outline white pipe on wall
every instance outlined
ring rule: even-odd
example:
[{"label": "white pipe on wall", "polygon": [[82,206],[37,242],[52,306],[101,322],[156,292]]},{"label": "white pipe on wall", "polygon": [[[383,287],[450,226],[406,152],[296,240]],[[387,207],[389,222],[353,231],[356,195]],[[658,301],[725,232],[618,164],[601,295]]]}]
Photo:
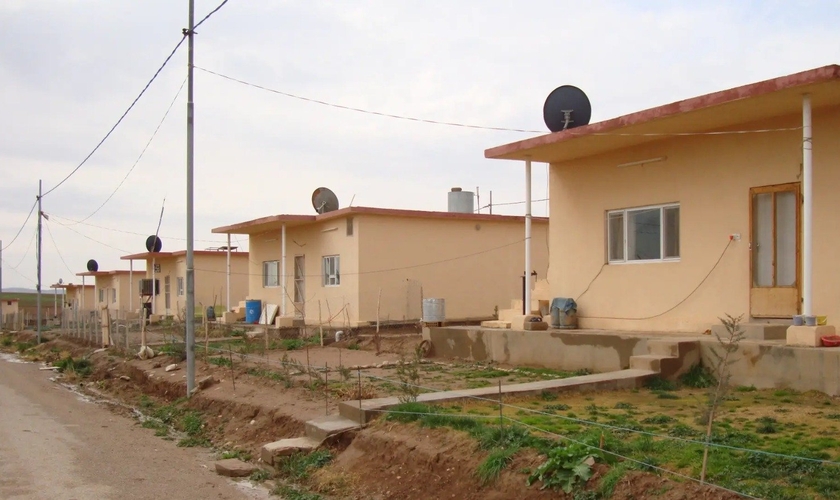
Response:
[{"label": "white pipe on wall", "polygon": [[133,286],[133,260],[129,260],[130,267],[129,280],[129,312],[133,312],[133,295],[134,291]]},{"label": "white pipe on wall", "polygon": [[229,232],[227,235],[227,244],[226,267],[226,310],[231,312],[230,293],[230,288],[231,266],[231,236]]},{"label": "white pipe on wall", "polygon": [[156,278],[155,267],[156,261],[153,256],[152,263],[152,297],[151,301],[152,305],[152,315],[156,314],[156,303],[157,299],[156,294],[157,292],[155,278]]},{"label": "white pipe on wall", "polygon": [[287,288],[286,263],[286,225],[284,222],[281,228],[281,270],[282,288],[283,296],[281,302],[281,316],[286,317],[287,312],[286,304],[288,299]]},{"label": "white pipe on wall", "polygon": [[803,160],[803,183],[802,187],[803,201],[803,241],[802,248],[803,281],[802,285],[803,303],[802,315],[813,315],[812,302],[812,273],[813,201],[812,149],[812,127],[811,98],[809,94],[804,94],[802,106],[803,122],[803,142],[802,146]]},{"label": "white pipe on wall", "polygon": [[527,159],[525,163],[525,257],[525,269],[524,278],[525,282],[524,305],[525,314],[531,314],[531,292],[530,279],[532,266],[531,261],[531,244],[532,202],[531,183],[532,179],[531,168],[531,160]]}]

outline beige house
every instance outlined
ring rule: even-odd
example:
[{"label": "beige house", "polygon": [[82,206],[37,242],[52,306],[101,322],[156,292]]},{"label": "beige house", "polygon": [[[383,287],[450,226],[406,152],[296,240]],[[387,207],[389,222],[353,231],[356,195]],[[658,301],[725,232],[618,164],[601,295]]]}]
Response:
[{"label": "beige house", "polygon": [[[172,252],[148,252],[124,256],[120,259],[131,261],[132,269],[134,260],[145,260],[145,270],[135,273],[135,295],[139,303],[143,303],[151,315],[183,317],[186,306],[186,250]],[[228,257],[230,264],[229,283],[230,297],[234,305],[245,298],[248,288],[248,252],[232,251],[228,253],[226,247],[219,250],[194,250],[195,292],[196,314],[201,312],[201,306],[206,307],[214,305],[230,307],[226,304],[228,294]],[[144,285],[138,281],[145,278]]]},{"label": "beige house", "polygon": [[837,195],[840,182],[840,66],[829,66],[697,97],[604,121],[496,147],[484,152],[490,158],[550,163],[550,235],[549,296],[577,298],[581,327],[644,331],[704,331],[727,312],[752,321],[790,321],[791,315],[826,315],[830,324],[840,323],[840,232]]},{"label": "beige house", "polygon": [[51,288],[58,288],[64,290],[64,302],[63,306],[72,310],[76,310],[81,311],[87,309],[92,310],[95,306],[95,284],[80,284],[66,283],[64,284],[57,284],[51,285]]},{"label": "beige house", "polygon": [[88,302],[85,296],[85,310],[99,310],[106,305],[113,315],[117,312],[133,312],[139,308],[139,301],[135,296],[133,283],[136,278],[130,270],[112,270],[108,271],[88,271],[81,273],[77,273],[77,277],[94,277],[93,302]]},{"label": "beige house", "polygon": [[[510,307],[511,300],[522,296],[524,217],[468,213],[417,211],[359,207],[350,207],[317,215],[276,215],[213,229],[216,234],[245,234],[249,236],[250,263],[248,297],[279,306],[279,316],[304,318],[308,324],[325,323],[358,325],[386,321],[407,321],[421,319],[423,298],[444,298],[446,320],[490,318],[496,310]],[[533,268],[541,278],[545,275],[548,260],[547,243],[547,218],[533,220]]]}]

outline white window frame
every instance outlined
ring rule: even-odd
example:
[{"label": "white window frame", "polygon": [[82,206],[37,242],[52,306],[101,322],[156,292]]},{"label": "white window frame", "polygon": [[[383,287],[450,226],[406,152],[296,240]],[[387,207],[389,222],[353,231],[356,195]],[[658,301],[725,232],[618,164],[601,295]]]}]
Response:
[{"label": "white window frame", "polygon": [[111,300],[112,303],[116,303],[117,301],[117,292],[116,288],[112,288],[111,291]]},{"label": "white window frame", "polygon": [[329,255],[322,257],[322,274],[323,272],[322,286],[329,287],[336,286],[340,286],[340,255]]},{"label": "white window frame", "polygon": [[101,303],[105,303],[105,290],[104,288],[100,288],[98,292],[98,302]]},{"label": "white window frame", "polygon": [[176,280],[177,296],[184,296],[185,294],[185,278],[183,277],[177,277]]},{"label": "white window frame", "polygon": [[[607,211],[605,218],[606,236],[606,253],[607,261],[610,265],[619,264],[638,264],[672,262],[680,262],[680,256],[672,257],[664,257],[665,253],[665,229],[664,231],[665,217],[664,210],[670,208],[677,208],[682,212],[679,202],[637,207]],[[640,211],[654,210],[657,209],[660,211],[660,258],[656,259],[628,259],[628,228],[629,214]],[[610,253],[611,245],[610,220],[610,216],[616,214],[622,214],[623,250],[623,259],[612,259]],[[679,243],[681,236],[679,230],[677,235],[677,239]],[[681,253],[681,249],[678,245],[679,250],[678,253]]]},{"label": "white window frame", "polygon": [[[280,273],[280,260],[274,260],[272,261],[263,261],[262,266],[262,282],[263,288],[276,288],[281,285],[280,280],[281,280]],[[274,266],[274,274],[273,276],[274,280],[273,284],[269,283],[269,273],[267,273],[268,266]]]}]

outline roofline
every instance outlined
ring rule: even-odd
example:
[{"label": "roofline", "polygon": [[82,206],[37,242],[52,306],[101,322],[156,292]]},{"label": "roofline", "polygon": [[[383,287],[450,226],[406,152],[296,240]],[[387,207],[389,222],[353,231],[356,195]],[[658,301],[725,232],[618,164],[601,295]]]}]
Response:
[{"label": "roofline", "polygon": [[64,288],[62,289],[71,288],[82,288],[82,287],[86,288],[90,287],[91,288],[95,288],[95,285],[91,284],[84,284],[65,283],[61,284],[54,284],[50,285],[50,288]]},{"label": "roofline", "polygon": [[[178,250],[180,251],[168,252],[145,252],[127,255],[119,257],[122,260],[150,260],[154,258],[166,258],[184,256],[186,255],[186,250]],[[194,255],[213,255],[226,256],[227,252],[223,251],[193,250]],[[246,251],[233,251],[230,253],[232,258],[236,256],[242,256],[246,257],[250,254]]]},{"label": "roofline", "polygon": [[822,67],[707,94],[628,114],[604,121],[502,145],[485,150],[485,158],[494,159],[509,159],[510,155],[523,154],[533,148],[564,142],[583,136],[609,132],[634,125],[638,125],[681,114],[700,110],[728,103],[797,87],[827,82],[840,79],[840,65],[830,65]]},{"label": "roofline", "polygon": [[[354,207],[346,207],[338,210],[316,215],[284,214],[274,215],[212,229],[211,233],[223,234],[227,233],[244,234],[237,232],[244,229],[271,223],[297,222],[301,225],[312,224],[353,215],[374,215],[413,218],[421,218],[455,220],[481,221],[524,222],[525,216],[518,216],[494,214],[428,211],[366,207],[356,206]],[[547,223],[549,218],[543,217],[532,217],[532,222]]]},{"label": "roofline", "polygon": [[104,276],[125,274],[129,274],[133,271],[127,270],[111,270],[107,271],[89,271],[78,273],[76,273],[76,276]]}]

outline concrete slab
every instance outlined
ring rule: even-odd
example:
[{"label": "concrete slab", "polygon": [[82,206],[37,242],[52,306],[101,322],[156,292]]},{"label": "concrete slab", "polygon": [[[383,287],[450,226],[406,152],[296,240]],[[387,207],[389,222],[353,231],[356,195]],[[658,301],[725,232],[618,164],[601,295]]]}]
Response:
[{"label": "concrete slab", "polygon": [[317,441],[308,437],[300,437],[298,438],[284,439],[264,445],[261,449],[261,459],[265,464],[273,465],[276,458],[293,454],[299,452],[309,452],[315,449],[320,445],[320,441]]},{"label": "concrete slab", "polygon": [[829,326],[791,326],[787,328],[786,339],[786,345],[791,346],[814,347],[822,347],[821,337],[826,336],[830,336],[835,335],[835,326],[827,325]]},{"label": "concrete slab", "polygon": [[259,468],[256,465],[248,463],[235,459],[225,459],[227,460],[222,460],[215,463],[215,469],[217,474],[228,477],[245,477],[249,476]]},{"label": "concrete slab", "polygon": [[357,421],[351,420],[339,415],[337,416],[325,416],[305,422],[305,432],[307,437],[316,441],[321,442],[332,436],[351,430],[359,429],[361,426]]},{"label": "concrete slab", "polygon": [[[739,326],[744,332],[745,338],[755,340],[782,340],[786,338],[786,333],[790,323],[755,323],[744,323]],[[711,327],[712,334],[712,338],[716,338],[715,334],[725,339],[728,334],[723,324],[716,324]]]},{"label": "concrete slab", "polygon": [[[656,375],[654,371],[630,369],[613,372],[595,374],[556,380],[541,381],[519,384],[503,385],[501,389],[503,395],[522,396],[536,395],[545,392],[560,392],[572,390],[585,391],[595,391],[640,388],[646,379]],[[340,416],[364,424],[376,418],[389,408],[400,405],[398,397],[389,397],[358,401],[358,400],[339,403]],[[436,392],[419,395],[417,401],[423,403],[435,403],[450,402],[476,398],[498,400],[499,387],[485,387],[483,388]]]},{"label": "concrete slab", "polygon": [[506,329],[510,328],[511,324],[510,321],[498,320],[490,320],[488,321],[481,321],[481,327],[483,328]]}]

